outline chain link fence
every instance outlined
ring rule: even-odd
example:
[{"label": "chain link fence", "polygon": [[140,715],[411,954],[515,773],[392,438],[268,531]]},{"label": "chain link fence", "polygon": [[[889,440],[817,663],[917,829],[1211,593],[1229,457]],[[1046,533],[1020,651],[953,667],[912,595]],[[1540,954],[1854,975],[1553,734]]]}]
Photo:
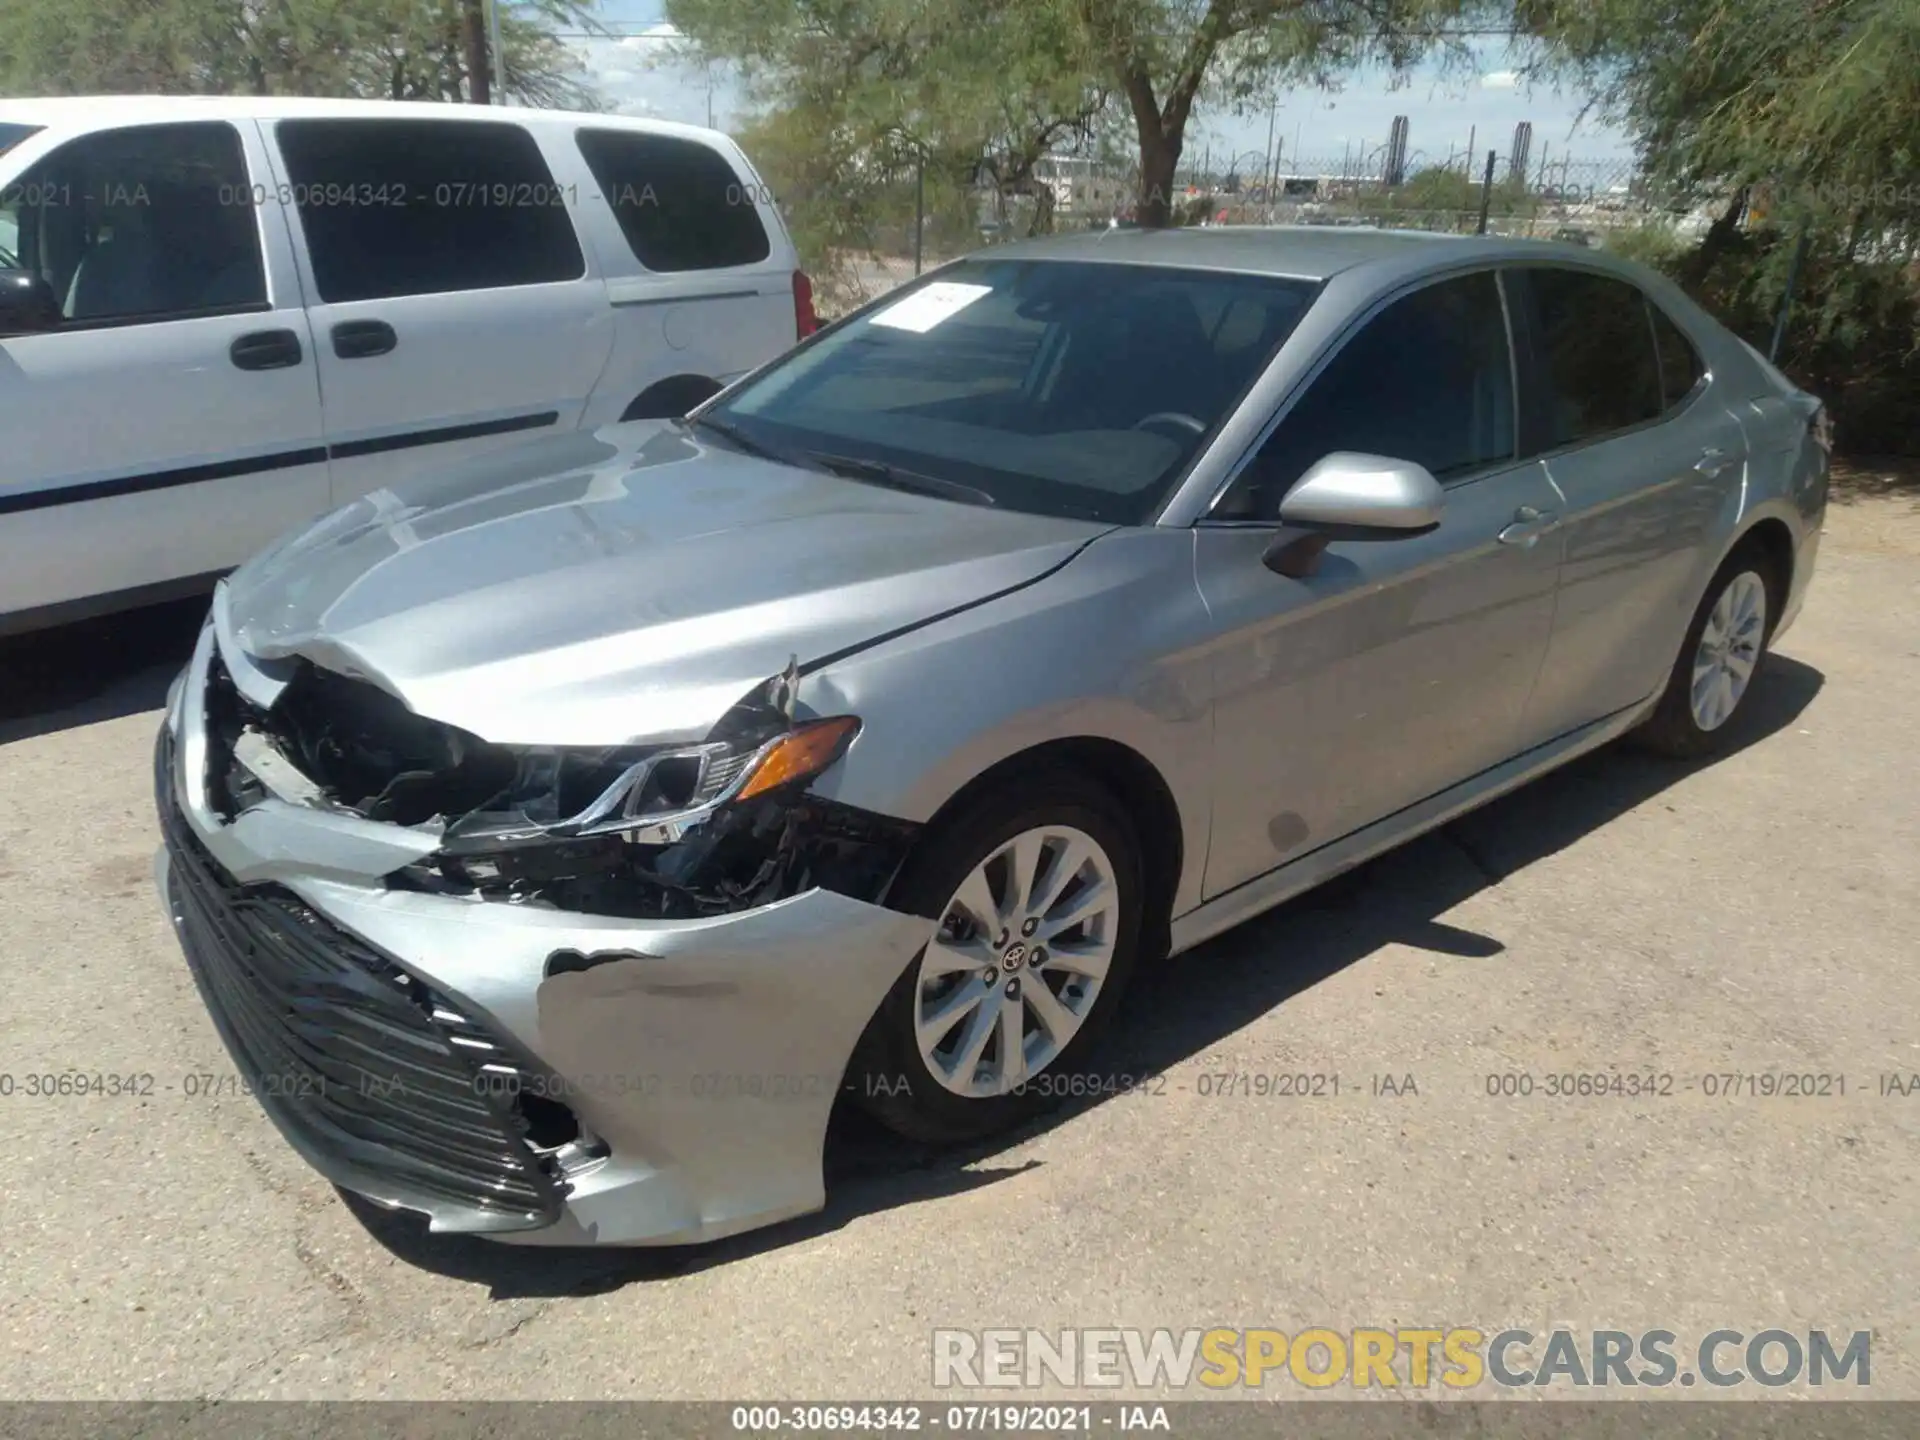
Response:
[{"label": "chain link fence", "polygon": [[[1379,172],[1367,173],[1350,157],[1264,162],[1252,173],[1183,167],[1170,197],[1174,223],[1184,226],[1313,226],[1386,228],[1538,238],[1609,249],[1652,236],[1680,245],[1696,239],[1711,225],[1717,207],[1673,201],[1652,191],[1630,161],[1563,158],[1521,168],[1496,155],[1490,178],[1484,156],[1475,172],[1462,161],[1412,170],[1392,185]],[[982,189],[949,191],[938,205],[927,204],[927,187],[910,175],[897,182],[881,209],[890,222],[863,228],[856,241],[812,256],[822,314],[840,314],[964,253],[1030,235],[1131,227],[1139,189],[1134,171],[1067,157],[1047,158],[1022,190],[1011,194]],[[790,196],[796,208],[831,198]]]}]

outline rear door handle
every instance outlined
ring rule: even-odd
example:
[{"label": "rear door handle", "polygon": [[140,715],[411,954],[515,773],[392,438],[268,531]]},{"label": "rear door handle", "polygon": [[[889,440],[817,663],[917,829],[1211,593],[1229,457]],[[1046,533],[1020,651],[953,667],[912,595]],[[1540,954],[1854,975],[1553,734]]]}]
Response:
[{"label": "rear door handle", "polygon": [[390,324],[377,320],[346,321],[335,325],[330,332],[334,353],[341,359],[366,358],[386,354],[397,347],[397,334]]},{"label": "rear door handle", "polygon": [[277,329],[250,333],[237,337],[229,347],[230,362],[239,369],[254,371],[298,366],[303,360],[303,349],[298,335],[292,329]]},{"label": "rear door handle", "polygon": [[1499,543],[1531,547],[1542,536],[1557,526],[1559,517],[1553,512],[1540,510],[1531,506],[1521,506],[1516,511],[1513,521],[1498,534]]},{"label": "rear door handle", "polygon": [[1703,450],[1693,468],[1699,473],[1710,476],[1715,476],[1737,462],[1735,457],[1720,449],[1711,447]]}]

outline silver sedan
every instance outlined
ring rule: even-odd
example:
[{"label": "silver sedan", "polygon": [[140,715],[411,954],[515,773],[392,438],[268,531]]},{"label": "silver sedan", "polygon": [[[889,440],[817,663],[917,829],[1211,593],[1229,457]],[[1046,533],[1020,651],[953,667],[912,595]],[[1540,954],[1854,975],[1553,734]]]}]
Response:
[{"label": "silver sedan", "polygon": [[1115,231],[998,248],[946,267],[824,331],[685,417],[539,442],[402,491],[377,492],[279,543],[223,583],[159,737],[160,883],[213,1021],[286,1139],[338,1185],[446,1229],[543,1244],[703,1241],[819,1208],[827,1117],[844,1098],[916,1138],[957,1141],[1017,1124],[1060,1096],[1108,1090],[1096,1046],[1142,956],[1179,951],[1618,736],[1689,757],[1719,745],[1809,585],[1827,493],[1825,411],[1664,280],[1585,248],[1359,231]]}]

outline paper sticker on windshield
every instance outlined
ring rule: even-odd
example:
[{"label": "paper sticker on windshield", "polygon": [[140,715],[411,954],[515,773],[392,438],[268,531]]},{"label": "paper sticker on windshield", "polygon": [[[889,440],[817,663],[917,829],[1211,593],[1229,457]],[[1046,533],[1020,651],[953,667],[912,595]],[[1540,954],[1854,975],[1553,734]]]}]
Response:
[{"label": "paper sticker on windshield", "polygon": [[992,287],[952,282],[932,282],[920,290],[871,316],[870,324],[922,333],[929,331],[959,311],[991,292]]}]

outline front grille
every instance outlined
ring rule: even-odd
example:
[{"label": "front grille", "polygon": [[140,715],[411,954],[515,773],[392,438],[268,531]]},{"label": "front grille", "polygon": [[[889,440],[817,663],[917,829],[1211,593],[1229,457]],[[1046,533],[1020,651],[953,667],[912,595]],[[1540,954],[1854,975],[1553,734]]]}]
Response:
[{"label": "front grille", "polygon": [[241,1073],[270,1112],[316,1151],[382,1183],[399,1202],[469,1209],[463,1229],[532,1229],[556,1220],[567,1187],[529,1147],[527,1122],[512,1104],[522,1068],[510,1047],[421,980],[277,885],[239,885],[206,851],[184,822],[171,787],[171,739],[163,729],[156,759],[157,801],[170,862],[172,901],[182,921],[184,948]]}]

